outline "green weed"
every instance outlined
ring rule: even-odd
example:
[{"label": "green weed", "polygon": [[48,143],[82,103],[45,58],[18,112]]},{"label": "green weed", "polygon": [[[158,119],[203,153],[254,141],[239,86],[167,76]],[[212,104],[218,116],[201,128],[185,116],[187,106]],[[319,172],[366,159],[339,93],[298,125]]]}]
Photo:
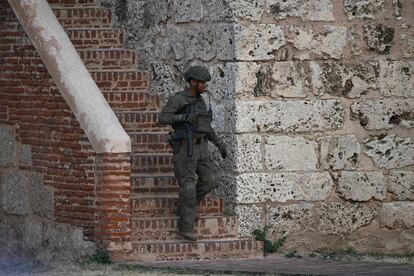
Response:
[{"label": "green weed", "polygon": [[259,229],[253,230],[253,234],[256,238],[256,240],[265,242],[264,243],[264,254],[275,253],[281,248],[286,240],[287,237],[284,237],[278,240],[274,241],[267,239],[267,232],[269,228],[265,226],[263,230]]}]

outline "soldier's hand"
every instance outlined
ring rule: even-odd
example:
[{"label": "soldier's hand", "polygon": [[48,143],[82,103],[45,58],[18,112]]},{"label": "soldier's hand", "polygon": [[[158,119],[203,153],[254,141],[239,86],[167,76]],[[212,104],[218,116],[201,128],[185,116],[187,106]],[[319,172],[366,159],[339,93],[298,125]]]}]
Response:
[{"label": "soldier's hand", "polygon": [[194,125],[195,124],[197,124],[198,118],[196,115],[192,114],[184,114],[183,119],[183,121],[190,123]]},{"label": "soldier's hand", "polygon": [[223,146],[224,147],[220,147],[220,150],[219,148],[221,155],[221,156],[224,160],[225,159],[229,156],[228,155],[226,148]]}]

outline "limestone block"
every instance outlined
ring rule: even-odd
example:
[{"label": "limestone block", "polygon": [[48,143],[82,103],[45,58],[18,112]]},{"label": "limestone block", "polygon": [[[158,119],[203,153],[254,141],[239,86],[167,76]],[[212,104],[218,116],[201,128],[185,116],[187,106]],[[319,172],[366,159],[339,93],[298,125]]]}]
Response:
[{"label": "limestone block", "polygon": [[356,98],[361,96],[361,94],[366,94],[368,90],[377,88],[377,84],[378,80],[377,76],[378,72],[378,63],[374,62],[369,63],[347,64],[340,62],[331,62],[333,61],[319,62],[311,61],[310,66],[312,73],[312,88],[314,95],[321,96],[325,94],[329,94],[335,96],[343,96],[349,98]]},{"label": "limestone block", "polygon": [[321,162],[322,168],[326,169],[337,170],[352,170],[357,168],[360,157],[361,151],[361,147],[355,135],[343,135],[341,136],[326,136],[321,139]]},{"label": "limestone block", "polygon": [[374,50],[381,54],[389,54],[391,48],[393,44],[394,34],[395,30],[391,27],[385,26],[381,24],[371,25],[364,26],[364,36],[369,50]]},{"label": "limestone block", "polygon": [[335,202],[330,202],[322,205],[319,211],[320,227],[320,234],[331,234],[350,233],[356,230],[361,227],[365,226],[371,223],[373,219],[377,216],[378,212],[378,206],[370,204],[355,203]]},{"label": "limestone block", "polygon": [[297,63],[288,61],[290,62],[276,62],[273,67],[271,76],[273,85],[271,86],[271,90],[269,94],[273,97],[281,96],[283,97],[290,98],[297,97],[302,98],[307,96],[304,90],[304,81],[300,73],[299,65]]},{"label": "limestone block", "polygon": [[414,172],[410,171],[392,171],[388,178],[388,191],[393,193],[396,199],[401,200],[414,200]]},{"label": "limestone block", "polygon": [[306,139],[302,137],[274,136],[267,136],[265,139],[265,162],[267,169],[279,171],[313,170],[317,169],[318,158],[317,154],[318,144],[314,141]]},{"label": "limestone block", "polygon": [[237,205],[235,209],[238,219],[239,225],[238,229],[239,233],[239,236],[244,237],[244,236],[248,237],[252,236],[252,232],[257,229],[262,229],[264,224],[264,208],[256,205]]},{"label": "limestone block", "polygon": [[251,173],[237,176],[234,178],[236,198],[234,199],[239,203],[243,203],[247,204],[254,203],[265,202],[269,200],[273,202],[285,202],[289,200],[297,200],[312,201],[325,200],[329,195],[332,189],[333,184],[329,173],[306,173],[302,174],[290,173],[266,174]]},{"label": "limestone block", "polygon": [[393,99],[369,99],[351,104],[351,119],[356,119],[360,121],[361,126],[369,130],[377,130],[390,129],[399,126],[410,128],[414,127],[414,119],[413,115],[414,111],[414,100],[412,99],[405,100]]},{"label": "limestone block", "polygon": [[385,4],[386,0],[344,0],[344,10],[347,15],[349,19],[359,18],[376,19],[382,14],[385,8]]},{"label": "limestone block", "polygon": [[405,42],[404,43],[406,48],[404,52],[403,57],[408,58],[414,58],[414,39],[412,38],[407,38]]},{"label": "limestone block", "polygon": [[53,219],[54,205],[54,193],[52,188],[44,185],[43,178],[40,174],[34,173],[32,176],[31,190],[31,194],[32,200],[31,198],[32,212],[39,216],[46,218]]},{"label": "limestone block", "polygon": [[234,48],[236,60],[270,60],[276,57],[275,56],[274,52],[282,47],[286,43],[282,27],[275,24],[258,24],[256,25],[251,25],[247,27],[240,25],[235,25],[234,28],[235,41]]},{"label": "limestone block", "polygon": [[371,157],[376,165],[381,168],[393,169],[394,168],[402,168],[408,166],[414,165],[414,143],[412,142],[410,137],[406,138],[397,137],[395,134],[391,134],[384,137],[374,137],[370,140],[365,143],[366,147],[366,154]]},{"label": "limestone block", "polygon": [[388,203],[384,203],[381,210],[380,215],[380,224],[382,227],[397,228],[409,228],[414,227],[414,202],[390,202]]},{"label": "limestone block", "polygon": [[265,2],[261,0],[230,0],[229,2],[228,0],[229,7],[232,11],[233,15],[235,18],[239,18],[243,20],[256,21],[260,21],[260,19],[262,15]]},{"label": "limestone block", "polygon": [[234,135],[222,135],[221,137],[225,145],[229,155],[226,159],[222,160],[220,157],[219,166],[223,169],[238,172],[255,171],[259,171],[263,169],[262,161],[261,144],[261,139],[260,135],[250,134]]},{"label": "limestone block", "polygon": [[356,201],[367,201],[373,198],[379,200],[384,200],[386,197],[386,179],[384,175],[380,172],[357,172],[343,171],[340,176],[338,180],[337,191],[345,198],[349,200]]},{"label": "limestone block", "polygon": [[300,232],[304,232],[308,230],[312,230],[312,226],[314,222],[314,208],[313,204],[304,203],[302,204],[297,204],[285,206],[268,206],[266,214],[266,225],[270,227],[269,234],[274,238],[279,238],[287,236],[296,233]]},{"label": "limestone block", "polygon": [[175,20],[176,23],[183,23],[193,21],[201,21],[203,18],[203,8],[202,1],[200,0],[174,0]]},{"label": "limestone block", "polygon": [[381,94],[387,97],[414,97],[414,61],[380,61],[380,84]]},{"label": "limestone block", "polygon": [[251,62],[238,62],[236,63],[230,62],[225,64],[217,64],[213,66],[211,70],[212,74],[212,80],[209,82],[208,89],[214,99],[218,101],[222,99],[250,99],[255,97],[253,92],[257,84],[257,79],[256,75],[260,68],[259,64]]},{"label": "limestone block", "polygon": [[31,181],[31,174],[27,172],[19,170],[12,169],[1,173],[0,177],[2,192],[3,209],[7,214],[22,215],[27,215],[29,211],[30,205],[30,196],[29,196]]},{"label": "limestone block", "polygon": [[332,0],[306,1],[307,0],[267,0],[268,8],[269,12],[273,15],[275,19],[285,19],[289,17],[298,17],[303,20],[316,21],[332,21],[335,19],[333,15],[333,5]]},{"label": "limestone block", "polygon": [[43,239],[43,222],[33,217],[27,217],[25,220],[23,228],[23,238],[24,246],[26,250],[37,250],[41,248]]},{"label": "limestone block", "polygon": [[[304,29],[297,27],[291,27],[289,30],[292,34],[293,37],[291,41],[293,44],[293,46],[299,50],[310,52],[322,58],[326,55],[330,57],[330,58],[339,59],[342,57],[344,49],[346,45],[347,27],[341,26],[324,26],[323,30],[319,33],[315,34],[313,30],[309,29]],[[308,54],[296,56],[298,58],[303,60],[311,58]]]},{"label": "limestone block", "polygon": [[0,127],[0,167],[10,167],[16,165],[17,151],[17,143],[14,131],[10,128],[6,127]]},{"label": "limestone block", "polygon": [[304,132],[308,132],[339,129],[342,128],[344,121],[344,108],[342,104],[339,100],[316,100],[314,101],[262,101],[236,102],[235,110],[230,110],[235,121],[235,131],[239,133],[246,132],[287,132],[291,133]]},{"label": "limestone block", "polygon": [[230,9],[230,5],[232,1],[228,0],[216,1],[206,0],[202,0],[205,12],[205,18],[210,21],[216,22],[221,21],[228,21],[232,20],[234,11]]},{"label": "limestone block", "polygon": [[31,146],[29,145],[19,145],[19,163],[22,165],[31,166],[32,164],[32,157]]},{"label": "limestone block", "polygon": [[176,26],[175,25],[169,26],[163,30],[162,35],[156,38],[155,43],[156,47],[154,51],[155,57],[169,60],[173,59],[177,60],[190,60],[199,59],[203,61],[210,61],[216,57],[227,60],[234,58],[234,47],[233,28],[228,24],[213,24],[209,25],[198,25],[191,28],[186,28],[180,25]]}]

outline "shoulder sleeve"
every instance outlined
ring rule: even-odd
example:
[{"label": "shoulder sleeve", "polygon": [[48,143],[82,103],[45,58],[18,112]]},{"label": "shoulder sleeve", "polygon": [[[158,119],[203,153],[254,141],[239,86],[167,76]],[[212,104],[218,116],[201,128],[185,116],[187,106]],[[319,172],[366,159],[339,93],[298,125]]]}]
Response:
[{"label": "shoulder sleeve", "polygon": [[174,124],[179,122],[182,121],[182,116],[181,114],[177,114],[183,107],[183,102],[181,98],[183,98],[178,94],[174,94],[176,95],[171,96],[159,115],[159,122],[163,124]]}]

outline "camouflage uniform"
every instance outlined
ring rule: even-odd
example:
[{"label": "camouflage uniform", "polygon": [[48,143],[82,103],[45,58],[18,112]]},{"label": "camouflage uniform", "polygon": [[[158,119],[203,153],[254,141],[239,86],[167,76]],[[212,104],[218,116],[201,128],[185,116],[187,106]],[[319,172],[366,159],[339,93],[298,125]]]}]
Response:
[{"label": "camouflage uniform", "polygon": [[[216,179],[214,169],[209,156],[207,139],[211,141],[219,148],[224,159],[227,155],[224,145],[211,127],[211,110],[209,111],[203,98],[199,93],[193,96],[190,89],[186,89],[170,97],[170,98],[160,114],[160,122],[166,124],[170,124],[174,130],[170,135],[171,142],[173,149],[174,172],[180,187],[179,200],[179,209],[178,214],[180,217],[178,225],[180,232],[188,233],[192,233],[197,213],[196,209],[199,202],[212,190],[216,187]],[[188,156],[187,148],[188,138],[187,139],[188,123],[193,127],[193,153],[191,157]],[[189,116],[187,110],[190,104],[192,107],[192,112],[193,116]],[[209,80],[209,74],[204,79]]]}]

